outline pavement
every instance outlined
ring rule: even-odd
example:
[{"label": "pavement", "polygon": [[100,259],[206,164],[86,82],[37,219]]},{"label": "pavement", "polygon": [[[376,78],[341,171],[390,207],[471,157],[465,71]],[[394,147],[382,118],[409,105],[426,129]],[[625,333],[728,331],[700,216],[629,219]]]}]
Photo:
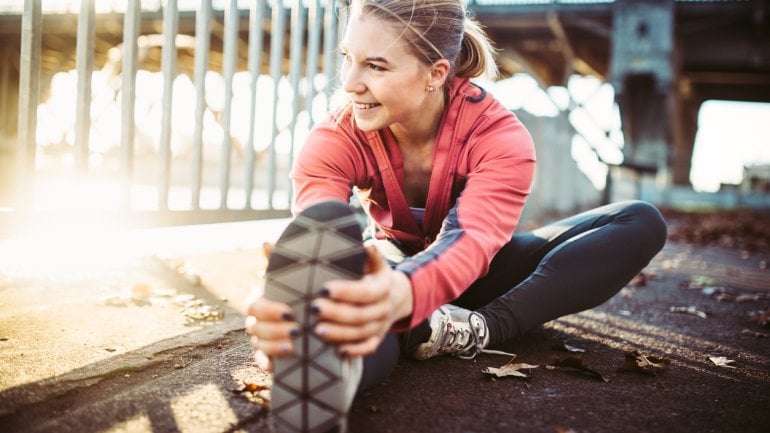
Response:
[{"label": "pavement", "polygon": [[[240,308],[251,290],[259,284],[265,263],[260,244],[275,240],[288,220],[264,221],[145,230],[87,236],[85,231],[0,242],[0,432],[267,432],[270,377],[254,366]],[[443,357],[421,362],[403,359],[387,383],[357,398],[350,416],[352,432],[755,432],[770,432],[770,330],[766,324],[770,310],[770,251],[697,245],[671,240],[639,278],[602,306],[553,321],[509,344],[517,358],[484,354],[471,361]],[[506,366],[507,377],[494,377],[488,369]]]}]

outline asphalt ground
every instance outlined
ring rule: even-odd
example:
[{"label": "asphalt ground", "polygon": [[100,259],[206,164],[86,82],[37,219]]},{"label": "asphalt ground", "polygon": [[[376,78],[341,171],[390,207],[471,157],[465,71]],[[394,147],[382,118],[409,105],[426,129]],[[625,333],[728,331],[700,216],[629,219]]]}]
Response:
[{"label": "asphalt ground", "polygon": [[[640,277],[601,307],[555,320],[516,340],[505,347],[517,356],[482,355],[471,361],[449,358],[418,361],[403,359],[387,383],[357,398],[350,415],[352,432],[770,432],[770,329],[766,323],[770,312],[770,252],[759,234],[733,227],[735,218],[721,216],[715,242],[702,233],[710,219],[692,221],[677,215],[671,219],[671,240]],[[74,248],[73,241],[59,246],[0,241],[0,432],[268,432],[269,376],[254,366],[240,311],[242,301],[258,283],[265,263],[260,244],[277,238],[286,220],[136,232],[118,239],[103,239]],[[506,366],[509,376],[495,377],[484,370]],[[750,224],[767,224],[767,215],[752,217]]]}]

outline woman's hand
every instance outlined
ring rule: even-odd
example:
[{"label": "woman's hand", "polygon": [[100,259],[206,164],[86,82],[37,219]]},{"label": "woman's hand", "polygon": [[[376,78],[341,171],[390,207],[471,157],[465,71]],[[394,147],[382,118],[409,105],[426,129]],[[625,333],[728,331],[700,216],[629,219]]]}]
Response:
[{"label": "woman's hand", "polygon": [[409,278],[401,272],[392,270],[379,253],[375,247],[370,246],[366,248],[366,272],[363,278],[351,281],[341,280],[328,281],[324,286],[328,290],[327,296],[315,300],[311,308],[320,319],[314,330],[317,335],[328,342],[339,344],[338,353],[346,356],[367,355],[375,351],[386,334],[395,322],[410,315],[413,307],[412,287]]},{"label": "woman's hand", "polygon": [[[245,331],[251,335],[251,346],[256,349],[255,360],[261,369],[268,371],[273,369],[269,360],[273,357],[291,354],[294,350],[293,338],[299,335],[300,325],[294,320],[291,308],[286,304],[265,299],[260,293],[256,292],[246,301],[245,310],[246,317],[245,324]],[[265,256],[269,259],[274,245],[266,242],[263,246]]]},{"label": "woman's hand", "polygon": [[[339,344],[338,353],[348,356],[365,355],[374,352],[394,322],[411,315],[413,304],[411,282],[405,274],[391,269],[373,246],[366,248],[366,268],[364,277],[358,280],[334,280],[325,284],[326,292],[323,297],[317,298],[311,306],[311,311],[318,316],[319,322],[313,331],[326,342]],[[269,358],[288,355],[294,352],[293,339],[301,334],[301,325],[294,320],[291,308],[286,304],[268,300],[260,295],[247,301],[245,330],[252,335],[251,344],[256,349],[255,360],[262,369],[270,370]],[[265,245],[265,252],[268,257],[272,246]]]}]

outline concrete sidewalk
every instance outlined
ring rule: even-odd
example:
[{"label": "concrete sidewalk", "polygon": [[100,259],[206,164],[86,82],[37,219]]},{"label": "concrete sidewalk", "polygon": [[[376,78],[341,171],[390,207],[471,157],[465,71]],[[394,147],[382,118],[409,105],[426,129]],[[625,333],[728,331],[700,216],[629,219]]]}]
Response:
[{"label": "concrete sidewalk", "polygon": [[[76,249],[89,252],[80,257],[66,244],[44,248],[8,241],[0,242],[0,432],[266,432],[268,377],[253,366],[240,308],[250,289],[258,284],[265,262],[260,249],[262,242],[276,239],[287,220],[278,220],[132,232],[118,239],[102,239]],[[693,247],[671,241],[645,272],[648,281],[629,286],[602,307],[554,321],[512,343],[516,361],[536,365],[527,379],[491,378],[480,370],[505,364],[509,358],[483,355],[472,361],[437,359],[421,362],[402,360],[388,383],[357,399],[351,417],[353,432],[634,432],[661,431],[694,432],[764,432],[770,427],[770,342],[768,328],[750,319],[770,307],[769,252],[747,256],[736,250]],[[631,350],[671,361],[656,374],[618,372]],[[721,367],[708,357],[733,361]],[[583,370],[567,364],[582,363]]]}]

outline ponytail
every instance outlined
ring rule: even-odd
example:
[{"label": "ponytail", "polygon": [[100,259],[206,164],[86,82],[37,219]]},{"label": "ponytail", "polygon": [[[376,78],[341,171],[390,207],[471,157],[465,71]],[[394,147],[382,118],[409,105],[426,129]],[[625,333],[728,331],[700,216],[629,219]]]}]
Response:
[{"label": "ponytail", "polygon": [[497,78],[499,74],[498,68],[494,57],[496,51],[479,23],[473,17],[466,17],[464,25],[464,32],[461,44],[461,48],[456,60],[455,71],[456,76],[469,78],[482,77],[493,79]]}]

